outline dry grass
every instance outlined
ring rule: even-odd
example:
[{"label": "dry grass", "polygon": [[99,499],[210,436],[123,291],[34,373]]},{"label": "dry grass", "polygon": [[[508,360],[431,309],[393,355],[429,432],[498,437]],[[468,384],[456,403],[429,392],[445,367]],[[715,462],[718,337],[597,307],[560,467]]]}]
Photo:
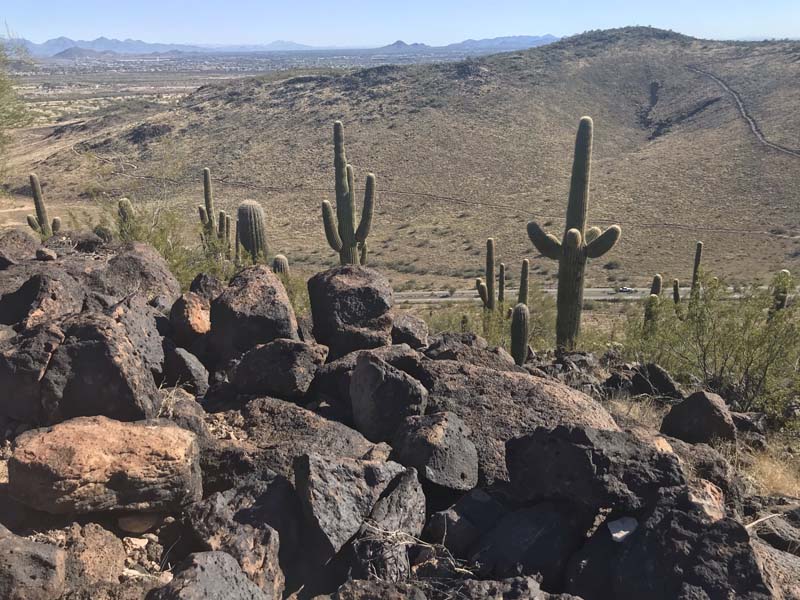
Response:
[{"label": "dry grass", "polygon": [[772,435],[764,452],[753,452],[731,444],[722,445],[718,448],[742,477],[748,495],[779,495],[800,498],[800,462],[797,457],[800,447],[797,439],[781,435]]}]

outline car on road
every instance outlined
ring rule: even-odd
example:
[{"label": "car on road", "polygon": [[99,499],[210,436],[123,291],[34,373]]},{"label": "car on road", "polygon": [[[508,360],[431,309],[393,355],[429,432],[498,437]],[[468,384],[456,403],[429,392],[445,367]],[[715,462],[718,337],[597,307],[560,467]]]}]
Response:
[{"label": "car on road", "polygon": [[634,289],[630,287],[624,286],[620,286],[617,291],[620,293],[633,293]]}]

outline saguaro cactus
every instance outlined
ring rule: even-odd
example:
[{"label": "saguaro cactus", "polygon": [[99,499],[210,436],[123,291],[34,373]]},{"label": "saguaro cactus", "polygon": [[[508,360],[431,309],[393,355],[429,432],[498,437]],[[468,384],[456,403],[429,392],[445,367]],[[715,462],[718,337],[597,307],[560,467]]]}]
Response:
[{"label": "saguaro cactus", "polygon": [[239,240],[242,246],[250,255],[254,262],[265,259],[268,252],[264,213],[262,207],[256,202],[252,200],[246,200],[240,204],[237,211],[238,223]]},{"label": "saguaro cactus", "polygon": [[696,241],[696,248],[694,260],[691,288],[690,294],[693,296],[699,291],[700,283],[700,267],[703,249],[703,241]]},{"label": "saguaro cactus", "polygon": [[493,238],[488,238],[486,244],[485,281],[479,277],[476,281],[476,288],[486,310],[494,310],[496,305],[495,292],[495,243]]},{"label": "saguaro cactus", "polygon": [[118,201],[118,214],[120,219],[122,223],[126,224],[130,224],[134,219],[135,215],[134,209],[131,202],[128,198],[123,198]]},{"label": "saguaro cactus", "polygon": [[503,306],[505,299],[505,289],[506,271],[505,264],[501,262],[499,265],[498,276],[498,305]]},{"label": "saguaro cactus", "polygon": [[528,351],[529,325],[529,310],[526,304],[520,303],[515,306],[512,312],[511,331],[511,354],[517,365],[521,366],[526,362]]},{"label": "saguaro cactus", "polygon": [[30,174],[29,177],[35,207],[36,215],[28,215],[26,220],[30,227],[44,238],[48,238],[60,229],[61,224],[60,219],[57,218],[51,223],[48,217],[46,204],[45,204],[40,183],[38,177],[34,174]]},{"label": "saguaro cactus", "polygon": [[559,274],[558,278],[556,342],[559,349],[573,349],[579,336],[583,301],[584,281],[587,259],[602,257],[618,242],[621,232],[619,225],[613,225],[601,233],[597,228],[586,229],[592,148],[593,126],[591,118],[583,117],[580,122],[576,138],[574,158],[564,234],[561,241],[551,234],[545,233],[537,223],[532,220],[528,225],[528,234],[533,244],[544,257],[559,261]]},{"label": "saguaro cactus", "polygon": [[650,294],[660,296],[662,292],[663,279],[661,274],[656,274],[653,278],[651,286]]},{"label": "saguaro cactus", "polygon": [[645,300],[644,317],[646,326],[646,330],[652,327],[655,321],[660,303],[661,297],[663,280],[661,274],[656,274],[653,278],[649,297]]},{"label": "saguaro cactus", "polygon": [[783,310],[786,307],[790,291],[793,284],[790,271],[784,269],[778,273],[773,283],[773,311]]},{"label": "saguaro cactus", "polygon": [[215,211],[210,169],[204,167],[203,172],[204,202],[204,206],[198,206],[200,220],[206,232],[206,237],[210,239],[209,233],[215,233],[217,226],[215,219]]},{"label": "saguaro cactus", "polygon": [[375,175],[369,172],[366,179],[364,202],[360,221],[356,229],[354,173],[352,167],[347,161],[344,145],[343,124],[338,120],[334,124],[334,155],[336,206],[336,217],[334,218],[333,206],[327,200],[322,202],[322,216],[326,237],[331,248],[340,254],[340,264],[365,264],[367,255],[366,244],[373,216],[375,193]]},{"label": "saguaro cactus", "polygon": [[272,269],[274,273],[282,275],[288,277],[290,273],[290,269],[288,260],[286,256],[281,254],[279,254],[274,257],[272,265]]},{"label": "saguaro cactus", "polygon": [[521,269],[518,297],[518,302],[527,305],[529,294],[529,259],[523,259]]}]

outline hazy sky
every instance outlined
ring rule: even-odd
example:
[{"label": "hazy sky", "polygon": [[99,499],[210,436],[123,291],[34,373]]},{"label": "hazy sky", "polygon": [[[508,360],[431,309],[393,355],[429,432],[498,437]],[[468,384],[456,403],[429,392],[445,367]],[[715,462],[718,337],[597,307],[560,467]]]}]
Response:
[{"label": "hazy sky", "polygon": [[569,35],[587,30],[632,25],[650,25],[700,37],[727,39],[778,37],[800,38],[800,0],[494,0],[337,0],[288,0],[274,1],[230,0],[215,3],[209,0],[0,0],[0,15],[12,32],[37,42],[62,35],[76,39],[92,39],[99,36],[142,39],[149,42],[220,43],[263,43],[281,39],[316,45],[382,45],[400,39],[438,45],[467,39],[523,34]]}]

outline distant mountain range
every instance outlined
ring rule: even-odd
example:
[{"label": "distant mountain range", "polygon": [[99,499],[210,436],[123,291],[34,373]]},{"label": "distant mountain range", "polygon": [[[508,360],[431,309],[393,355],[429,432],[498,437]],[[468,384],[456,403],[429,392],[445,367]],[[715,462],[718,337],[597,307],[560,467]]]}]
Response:
[{"label": "distant mountain range", "polygon": [[[184,52],[191,53],[235,53],[312,51],[319,50],[354,50],[365,51],[370,49],[365,48],[342,48],[318,47],[280,40],[266,44],[246,45],[199,45],[152,43],[131,39],[119,40],[102,37],[89,41],[58,37],[42,43],[37,43],[24,39],[13,40],[24,47],[33,57],[52,57],[68,59],[105,55],[110,53],[139,55],[146,54]],[[480,53],[519,50],[543,45],[556,41],[557,37],[550,35],[542,36],[513,36],[476,40],[471,39],[444,46],[431,46],[420,43],[409,44],[401,41],[383,47],[371,49],[380,52],[402,53],[419,52],[453,52]]]}]

